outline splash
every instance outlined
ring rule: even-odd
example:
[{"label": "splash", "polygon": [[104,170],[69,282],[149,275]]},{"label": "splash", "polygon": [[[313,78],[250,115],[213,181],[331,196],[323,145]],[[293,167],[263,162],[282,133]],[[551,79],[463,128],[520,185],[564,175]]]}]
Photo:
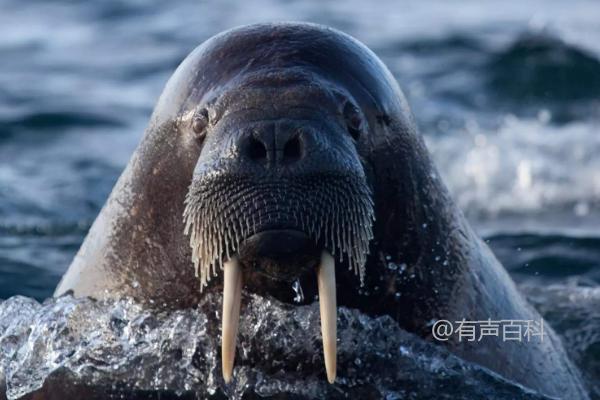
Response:
[{"label": "splash", "polygon": [[164,398],[183,396],[187,398],[234,398],[284,396],[307,399],[328,398],[450,398],[539,399],[543,397],[505,380],[485,369],[461,360],[444,350],[402,330],[390,317],[372,317],[344,307],[339,308],[338,378],[334,386],[327,383],[320,349],[319,314],[318,305],[291,306],[252,295],[244,298],[244,310],[240,323],[238,359],[231,384],[225,385],[221,378],[218,333],[213,331],[221,302],[220,295],[207,294],[198,308],[171,312],[152,312],[129,300],[109,302],[66,296],[41,303],[18,295],[0,304],[0,377],[5,374],[8,400],[16,399],[31,393],[45,393],[79,395],[83,398],[130,398],[159,392]]}]

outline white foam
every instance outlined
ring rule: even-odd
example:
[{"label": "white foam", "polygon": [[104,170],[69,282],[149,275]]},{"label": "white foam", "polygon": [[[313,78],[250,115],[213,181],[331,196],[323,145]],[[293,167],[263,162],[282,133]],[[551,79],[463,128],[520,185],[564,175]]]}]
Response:
[{"label": "white foam", "polygon": [[593,122],[575,122],[562,126],[548,125],[544,118],[534,119],[521,119],[508,115],[497,130],[492,131],[481,128],[476,124],[467,124],[465,129],[456,134],[440,136],[425,136],[428,146],[441,173],[460,207],[471,217],[496,217],[506,213],[552,214],[561,213],[579,217],[586,217],[599,212],[600,189],[600,137]]}]

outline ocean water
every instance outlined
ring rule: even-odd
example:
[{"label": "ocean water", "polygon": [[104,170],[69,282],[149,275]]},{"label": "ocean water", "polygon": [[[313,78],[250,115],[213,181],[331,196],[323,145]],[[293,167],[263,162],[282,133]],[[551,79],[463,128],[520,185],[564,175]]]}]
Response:
[{"label": "ocean water", "polygon": [[417,122],[436,163],[459,206],[537,308],[554,325],[585,374],[594,396],[600,397],[600,127],[600,3],[589,0],[556,1],[528,0],[497,2],[466,0],[458,3],[439,0],[395,2],[267,0],[249,1],[123,1],[81,2],[0,0],[0,300],[20,294],[41,301],[50,296],[140,139],[154,105],[169,75],[193,48],[215,33],[244,23],[301,19],[339,28],[367,44],[386,63],[407,95]]}]

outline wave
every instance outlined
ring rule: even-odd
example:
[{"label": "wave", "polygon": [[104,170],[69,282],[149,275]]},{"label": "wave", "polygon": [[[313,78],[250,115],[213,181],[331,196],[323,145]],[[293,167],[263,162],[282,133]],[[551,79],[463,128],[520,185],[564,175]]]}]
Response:
[{"label": "wave", "polygon": [[572,44],[568,44],[559,38],[550,34],[538,32],[534,33],[530,32],[522,35],[504,49],[493,56],[487,65],[490,89],[499,95],[506,97],[510,101],[523,101],[530,102],[534,101],[563,103],[576,100],[600,100],[600,60],[593,54]]},{"label": "wave", "polygon": [[572,225],[600,214],[600,157],[600,139],[596,131],[596,124],[592,122],[578,122],[560,126],[549,124],[547,112],[541,112],[537,119],[522,119],[508,115],[497,129],[483,127],[471,120],[464,129],[452,135],[426,135],[427,144],[440,171],[459,205],[472,220],[501,219],[506,215],[529,215],[547,219],[548,225],[565,215]]},{"label": "wave", "polygon": [[487,237],[486,241],[493,250],[495,254],[516,281],[522,283],[535,284],[541,286],[552,284],[568,282],[578,285],[591,287],[600,285],[600,237],[579,237],[551,234],[530,234],[504,234]]},{"label": "wave", "polygon": [[28,132],[54,134],[59,134],[69,129],[86,128],[102,129],[111,128],[121,128],[127,125],[115,117],[77,110],[79,111],[74,111],[60,110],[54,111],[32,111],[17,117],[7,118],[0,120],[0,141],[4,140],[17,139],[20,133]]}]

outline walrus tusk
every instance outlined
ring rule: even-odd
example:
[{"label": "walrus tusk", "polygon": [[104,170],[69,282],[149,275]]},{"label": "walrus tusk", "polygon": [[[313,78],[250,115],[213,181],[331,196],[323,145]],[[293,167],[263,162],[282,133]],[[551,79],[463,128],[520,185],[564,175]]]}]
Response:
[{"label": "walrus tusk", "polygon": [[323,342],[323,347],[326,371],[329,383],[333,383],[336,377],[337,329],[336,283],[335,278],[335,262],[332,256],[328,252],[323,251],[318,271],[318,284],[320,308],[321,320],[321,327]]},{"label": "walrus tusk", "polygon": [[222,368],[223,378],[227,384],[231,381],[235,355],[236,343],[237,338],[240,314],[242,279],[242,273],[240,264],[237,257],[232,257],[230,260],[224,263],[223,311],[222,314]]},{"label": "walrus tusk", "polygon": [[[333,383],[336,377],[337,331],[337,315],[335,269],[335,262],[333,258],[328,252],[323,251],[318,271],[318,284],[324,357],[328,383]],[[235,355],[235,350],[239,324],[241,299],[242,277],[241,267],[237,258],[233,257],[224,264],[223,312],[222,317],[222,368],[223,378],[227,384],[231,381]]]}]

